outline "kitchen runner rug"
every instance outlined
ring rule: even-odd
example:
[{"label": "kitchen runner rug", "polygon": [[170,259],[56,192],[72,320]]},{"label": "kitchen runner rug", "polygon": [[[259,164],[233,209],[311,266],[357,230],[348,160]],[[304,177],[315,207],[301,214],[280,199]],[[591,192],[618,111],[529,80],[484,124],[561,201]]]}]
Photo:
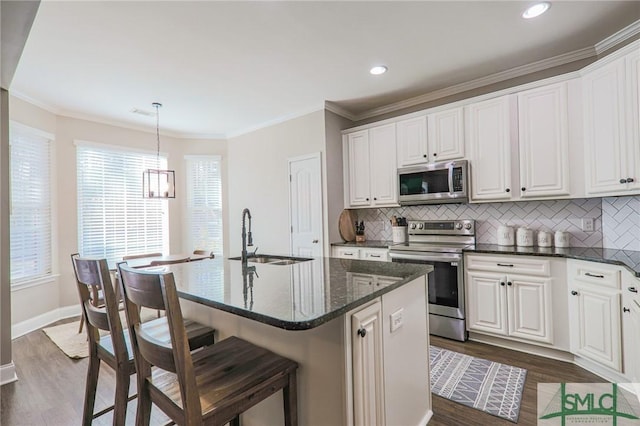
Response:
[{"label": "kitchen runner rug", "polygon": [[521,399],[527,370],[470,356],[440,348],[435,346],[430,346],[430,365],[431,391],[437,395],[465,405],[511,421],[516,423],[519,415]]}]

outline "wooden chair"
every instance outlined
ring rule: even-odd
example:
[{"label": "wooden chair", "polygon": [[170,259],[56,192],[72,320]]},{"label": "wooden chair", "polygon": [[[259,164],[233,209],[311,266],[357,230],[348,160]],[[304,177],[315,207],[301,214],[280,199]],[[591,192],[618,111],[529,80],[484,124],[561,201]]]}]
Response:
[{"label": "wooden chair", "polygon": [[[85,320],[88,337],[89,353],[89,364],[87,372],[83,413],[83,425],[90,425],[93,419],[114,409],[113,421],[115,425],[125,425],[127,402],[132,399],[128,397],[131,374],[135,373],[135,366],[128,329],[123,331],[118,308],[119,304],[113,286],[106,259],[93,259],[81,258],[78,253],[71,255],[82,312],[82,316]],[[94,414],[96,391],[101,361],[113,368],[116,374],[116,387],[114,405]],[[188,320],[186,324],[189,346],[194,349],[214,344],[214,329]],[[166,318],[162,318],[146,322],[141,327],[160,342],[168,343],[170,339]],[[95,306],[90,293],[98,291],[103,295],[105,304],[103,307]],[[109,331],[108,335],[100,336],[100,330]]]},{"label": "wooden chair", "polygon": [[[240,425],[240,414],[282,388],[286,426],[297,426],[297,383],[296,379],[297,363],[236,337],[229,337],[192,355],[188,349],[180,305],[173,274],[137,270],[121,264],[120,269],[127,316],[138,374],[138,403],[136,425],[141,426],[149,425],[152,404],[156,405],[178,425],[223,425],[229,422],[236,426]],[[156,309],[165,309],[171,332],[171,346],[160,344],[141,327],[138,312],[141,307]]]}]

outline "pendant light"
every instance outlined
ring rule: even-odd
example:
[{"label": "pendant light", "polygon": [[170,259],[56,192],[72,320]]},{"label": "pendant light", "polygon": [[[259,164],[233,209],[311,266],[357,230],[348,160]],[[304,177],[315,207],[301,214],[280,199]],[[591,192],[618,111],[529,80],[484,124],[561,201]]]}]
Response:
[{"label": "pendant light", "polygon": [[148,169],[143,172],[143,198],[162,199],[175,198],[175,170],[163,170],[159,168],[160,164],[160,146],[159,123],[159,108],[162,107],[162,104],[155,102],[151,105],[156,109],[156,125],[157,147],[157,169]]}]

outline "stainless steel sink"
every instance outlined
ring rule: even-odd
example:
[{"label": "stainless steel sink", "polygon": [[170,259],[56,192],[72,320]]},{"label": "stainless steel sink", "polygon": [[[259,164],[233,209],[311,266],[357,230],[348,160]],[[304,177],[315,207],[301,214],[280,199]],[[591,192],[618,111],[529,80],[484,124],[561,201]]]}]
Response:
[{"label": "stainless steel sink", "polygon": [[[307,258],[288,256],[283,256],[263,254],[248,257],[247,261],[251,263],[263,263],[275,265],[289,265],[293,264],[308,261],[313,259]],[[233,257],[228,260],[241,260],[241,257]]]}]

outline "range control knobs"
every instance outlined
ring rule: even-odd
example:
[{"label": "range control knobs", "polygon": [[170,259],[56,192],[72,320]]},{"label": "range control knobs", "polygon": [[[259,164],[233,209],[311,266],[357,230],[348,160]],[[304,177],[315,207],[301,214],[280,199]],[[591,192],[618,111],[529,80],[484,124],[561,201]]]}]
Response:
[{"label": "range control knobs", "polygon": [[455,228],[458,230],[461,230],[463,226],[462,223],[458,222],[455,224]]},{"label": "range control knobs", "polygon": [[424,228],[424,224],[423,223],[419,223],[418,225],[418,229],[422,229]]},{"label": "range control knobs", "polygon": [[471,223],[465,223],[464,227],[466,230],[470,230],[472,226]]},{"label": "range control knobs", "polygon": [[416,229],[416,224],[414,223],[412,223],[410,227],[412,228],[410,229]]}]

